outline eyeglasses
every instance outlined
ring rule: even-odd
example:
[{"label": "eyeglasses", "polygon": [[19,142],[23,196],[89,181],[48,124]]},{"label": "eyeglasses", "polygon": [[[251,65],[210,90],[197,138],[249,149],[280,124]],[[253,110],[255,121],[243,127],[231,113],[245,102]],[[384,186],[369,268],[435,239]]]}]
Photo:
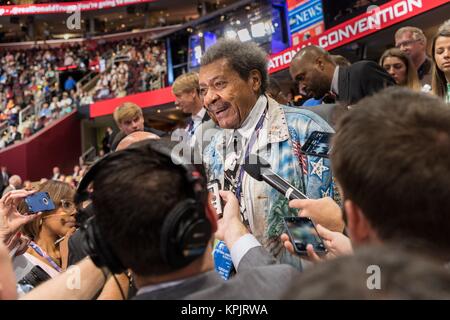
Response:
[{"label": "eyeglasses", "polygon": [[70,200],[62,199],[61,202],[61,207],[64,211],[68,212],[72,212],[72,211],[76,210],[76,207],[74,202]]},{"label": "eyeglasses", "polygon": [[411,40],[408,40],[401,42],[397,44],[396,43],[396,48],[401,48],[403,46],[408,47],[406,46],[411,46],[413,43],[421,41],[420,39],[415,39]]}]

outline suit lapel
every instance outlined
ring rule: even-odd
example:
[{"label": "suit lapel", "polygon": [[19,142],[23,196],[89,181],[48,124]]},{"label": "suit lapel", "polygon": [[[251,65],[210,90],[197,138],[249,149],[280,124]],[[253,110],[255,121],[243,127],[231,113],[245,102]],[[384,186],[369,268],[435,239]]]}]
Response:
[{"label": "suit lapel", "polygon": [[349,67],[341,67],[339,68],[338,89],[339,90],[338,97],[338,101],[341,102],[345,102],[349,100],[350,81],[349,77],[350,73]]}]

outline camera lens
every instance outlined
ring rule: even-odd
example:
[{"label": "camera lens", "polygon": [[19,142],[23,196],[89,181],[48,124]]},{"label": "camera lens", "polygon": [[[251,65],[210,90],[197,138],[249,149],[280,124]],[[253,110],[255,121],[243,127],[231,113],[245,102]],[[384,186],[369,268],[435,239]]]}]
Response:
[{"label": "camera lens", "polygon": [[31,269],[29,273],[22,278],[18,283],[21,285],[30,285],[33,287],[35,287],[41,283],[46,281],[51,278],[50,277],[41,267],[36,265]]},{"label": "camera lens", "polygon": [[42,200],[44,204],[44,205],[48,205],[48,200],[46,198],[42,198],[44,199]]}]

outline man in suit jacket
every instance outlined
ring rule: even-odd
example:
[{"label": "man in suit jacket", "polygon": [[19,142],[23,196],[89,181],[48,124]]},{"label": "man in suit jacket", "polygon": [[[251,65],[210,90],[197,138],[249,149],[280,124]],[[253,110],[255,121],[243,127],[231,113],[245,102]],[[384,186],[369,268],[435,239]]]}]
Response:
[{"label": "man in suit jacket", "polygon": [[[217,228],[217,215],[207,197],[204,170],[201,165],[187,168],[174,163],[185,163],[182,158],[173,160],[174,155],[170,150],[177,144],[162,140],[142,141],[123,150],[115,152],[113,157],[105,158],[99,166],[93,181],[96,187],[92,199],[92,204],[96,211],[95,222],[103,244],[111,248],[110,253],[125,268],[132,270],[136,284],[139,289],[136,299],[180,299],[193,297],[198,298],[233,298],[238,299],[249,298],[274,298],[284,290],[292,277],[298,272],[289,266],[267,266],[275,261],[269,257],[265,258],[263,249],[258,245],[248,246],[244,240],[244,250],[240,250],[236,256],[236,269],[245,275],[229,282],[222,280],[214,270],[211,241]],[[265,261],[263,266],[252,271],[247,269],[256,261]],[[213,290],[214,295],[207,294],[207,290]],[[164,155],[155,150],[166,150]],[[232,249],[234,243],[229,243]],[[124,215],[124,210],[129,213]]]},{"label": "man in suit jacket", "polygon": [[300,92],[305,92],[307,96],[317,99],[321,99],[325,96],[331,96],[335,97],[336,101],[345,105],[353,105],[366,96],[370,96],[388,86],[395,85],[394,79],[382,68],[377,63],[370,61],[359,61],[347,67],[337,66],[330,56],[328,52],[317,46],[307,46],[299,51],[294,57],[290,65],[290,73],[293,79],[298,83]]},{"label": "man in suit jacket", "polygon": [[22,136],[20,132],[17,131],[17,127],[13,125],[13,126],[10,127],[10,132],[9,143],[14,143],[14,142],[22,140]]},{"label": "man in suit jacket", "polygon": [[22,185],[22,180],[19,175],[14,175],[9,178],[9,184],[3,191],[2,196],[9,192],[9,191],[16,190],[20,189]]},{"label": "man in suit jacket", "polygon": [[7,168],[6,166],[2,166],[1,168],[0,177],[0,194],[2,194],[4,189],[9,185],[9,178],[10,176],[7,170]]}]

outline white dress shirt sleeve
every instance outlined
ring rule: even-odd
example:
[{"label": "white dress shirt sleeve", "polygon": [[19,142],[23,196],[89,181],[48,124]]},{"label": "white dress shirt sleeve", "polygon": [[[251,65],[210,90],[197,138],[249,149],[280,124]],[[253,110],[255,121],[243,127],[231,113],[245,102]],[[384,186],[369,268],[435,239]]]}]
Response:
[{"label": "white dress shirt sleeve", "polygon": [[262,245],[261,244],[252,234],[246,234],[238,239],[230,250],[230,254],[232,259],[233,264],[235,267],[237,269],[240,262],[244,255],[251,249]]}]

